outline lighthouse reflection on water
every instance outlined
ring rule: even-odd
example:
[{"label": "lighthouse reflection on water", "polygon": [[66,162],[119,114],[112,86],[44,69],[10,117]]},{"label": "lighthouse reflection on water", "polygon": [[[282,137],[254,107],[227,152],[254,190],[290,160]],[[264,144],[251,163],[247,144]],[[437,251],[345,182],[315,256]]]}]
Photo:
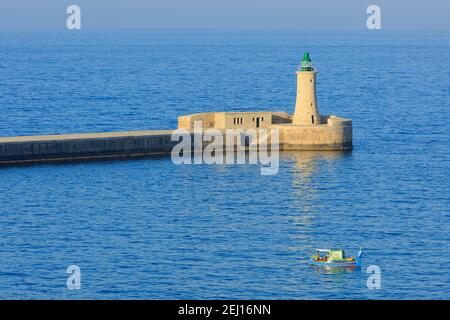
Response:
[{"label": "lighthouse reflection on water", "polygon": [[[328,193],[330,189],[335,189],[339,193],[339,186],[333,181],[332,176],[336,174],[341,174],[339,167],[340,161],[348,161],[351,156],[351,151],[329,151],[325,152],[319,151],[285,151],[280,154],[281,161],[289,164],[289,170],[291,170],[293,191],[295,194],[294,201],[289,205],[294,213],[289,217],[299,229],[295,237],[303,243],[304,247],[298,249],[299,253],[311,252],[315,249],[315,245],[322,245],[323,240],[317,239],[324,235],[334,231],[322,228],[322,225],[318,226],[316,220],[320,220],[329,213],[323,210],[321,205],[321,199],[324,193]],[[301,266],[310,268],[312,272],[318,275],[337,275],[362,271],[360,267],[341,267],[309,266],[306,261],[309,256],[299,257]],[[328,242],[329,246],[334,243]]]}]

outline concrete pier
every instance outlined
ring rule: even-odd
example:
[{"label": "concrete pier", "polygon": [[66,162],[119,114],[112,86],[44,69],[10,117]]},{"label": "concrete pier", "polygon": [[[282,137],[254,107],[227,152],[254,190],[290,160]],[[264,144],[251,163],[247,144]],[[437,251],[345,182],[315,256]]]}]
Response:
[{"label": "concrete pier", "polygon": [[[69,134],[59,135],[7,137],[0,138],[0,165],[8,165],[56,161],[108,159],[134,157],[170,155],[172,148],[181,141],[171,141],[173,130],[162,130],[160,131],[137,131],[102,133]],[[212,119],[225,117],[224,123],[229,122],[233,118],[239,117],[239,119],[264,117],[267,127],[262,129],[275,129],[279,131],[279,150],[344,150],[352,148],[352,121],[334,116],[321,116],[322,124],[314,126],[292,125],[289,118],[280,118],[280,114],[261,113],[249,113],[245,114],[237,113],[213,113],[180,117],[180,128],[190,132],[192,140],[191,146],[193,151],[193,130],[191,126],[194,120],[201,120],[206,117],[211,120],[210,124],[214,129],[215,123]],[[231,142],[237,147],[247,149],[244,133],[238,140]],[[242,121],[238,129],[251,129],[245,124],[253,121]],[[202,141],[202,150],[211,142]],[[218,128],[222,133],[227,131],[223,128]],[[271,141],[270,137],[265,141]]]},{"label": "concrete pier", "polygon": [[31,136],[0,138],[0,164],[6,165],[10,164],[39,162],[65,160],[77,160],[119,158],[138,156],[170,154],[172,147],[178,143],[177,141],[171,141],[171,130],[163,130],[161,131],[137,131],[102,133],[70,134],[61,135]]}]

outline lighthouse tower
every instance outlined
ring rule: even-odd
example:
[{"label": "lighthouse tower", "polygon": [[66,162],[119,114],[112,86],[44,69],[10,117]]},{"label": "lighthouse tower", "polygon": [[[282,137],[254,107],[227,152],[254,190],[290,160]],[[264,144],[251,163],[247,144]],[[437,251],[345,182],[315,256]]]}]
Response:
[{"label": "lighthouse tower", "polygon": [[317,72],[313,68],[309,53],[305,52],[300,67],[297,73],[297,94],[295,110],[293,118],[293,125],[316,125],[320,124],[320,116],[317,103],[316,94],[316,76]]}]

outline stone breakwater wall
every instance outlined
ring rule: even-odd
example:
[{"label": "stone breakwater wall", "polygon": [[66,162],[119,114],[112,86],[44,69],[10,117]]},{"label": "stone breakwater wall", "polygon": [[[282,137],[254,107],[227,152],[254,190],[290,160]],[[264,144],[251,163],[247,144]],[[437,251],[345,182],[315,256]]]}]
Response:
[{"label": "stone breakwater wall", "polygon": [[0,138],[0,164],[28,163],[48,161],[69,160],[77,160],[122,158],[127,157],[153,155],[162,155],[169,154],[178,141],[171,141],[171,130],[165,130],[163,131],[140,131],[82,134],[53,135],[47,136],[31,136],[4,138]]},{"label": "stone breakwater wall", "polygon": [[289,125],[273,125],[272,128],[278,128],[280,133],[280,149],[285,150],[345,150],[352,149],[353,132],[352,127],[352,120],[334,116],[321,116],[321,120],[322,124],[313,126]]},{"label": "stone breakwater wall", "polygon": [[[108,159],[132,157],[170,155],[172,148],[181,141],[171,141],[173,130],[163,130],[159,131],[137,131],[102,133],[71,134],[61,135],[11,137],[0,138],[0,165],[57,161],[101,159]],[[300,126],[289,124],[273,124],[266,129],[279,129],[279,150],[343,150],[352,148],[352,124],[351,120],[330,116],[323,116],[322,125],[312,126]],[[233,145],[248,148],[250,141],[246,137],[241,135],[239,139],[233,140]],[[270,133],[264,143],[270,144],[271,140]],[[202,149],[211,142],[202,142]],[[191,130],[192,148],[195,140]]]}]

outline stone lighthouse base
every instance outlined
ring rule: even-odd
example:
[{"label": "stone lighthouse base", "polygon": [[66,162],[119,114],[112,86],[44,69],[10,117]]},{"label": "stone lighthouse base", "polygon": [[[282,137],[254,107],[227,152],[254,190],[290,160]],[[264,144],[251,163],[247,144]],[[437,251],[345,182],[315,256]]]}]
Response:
[{"label": "stone lighthouse base", "polygon": [[331,115],[321,115],[321,125],[305,125],[283,124],[272,125],[271,128],[279,130],[279,141],[281,150],[343,150],[352,148],[352,121],[347,119]]},{"label": "stone lighthouse base", "polygon": [[[266,129],[270,132],[271,129],[277,129],[279,133],[279,148],[282,150],[343,150],[352,148],[352,120],[332,115],[320,115],[320,124],[302,125],[293,124],[293,116],[283,112],[220,112],[216,113],[205,113],[188,115],[179,117],[179,129],[193,130],[195,121],[199,121],[203,124],[204,128],[212,128],[224,131],[228,129]],[[270,134],[258,139],[257,143],[271,144],[272,138]]]}]

